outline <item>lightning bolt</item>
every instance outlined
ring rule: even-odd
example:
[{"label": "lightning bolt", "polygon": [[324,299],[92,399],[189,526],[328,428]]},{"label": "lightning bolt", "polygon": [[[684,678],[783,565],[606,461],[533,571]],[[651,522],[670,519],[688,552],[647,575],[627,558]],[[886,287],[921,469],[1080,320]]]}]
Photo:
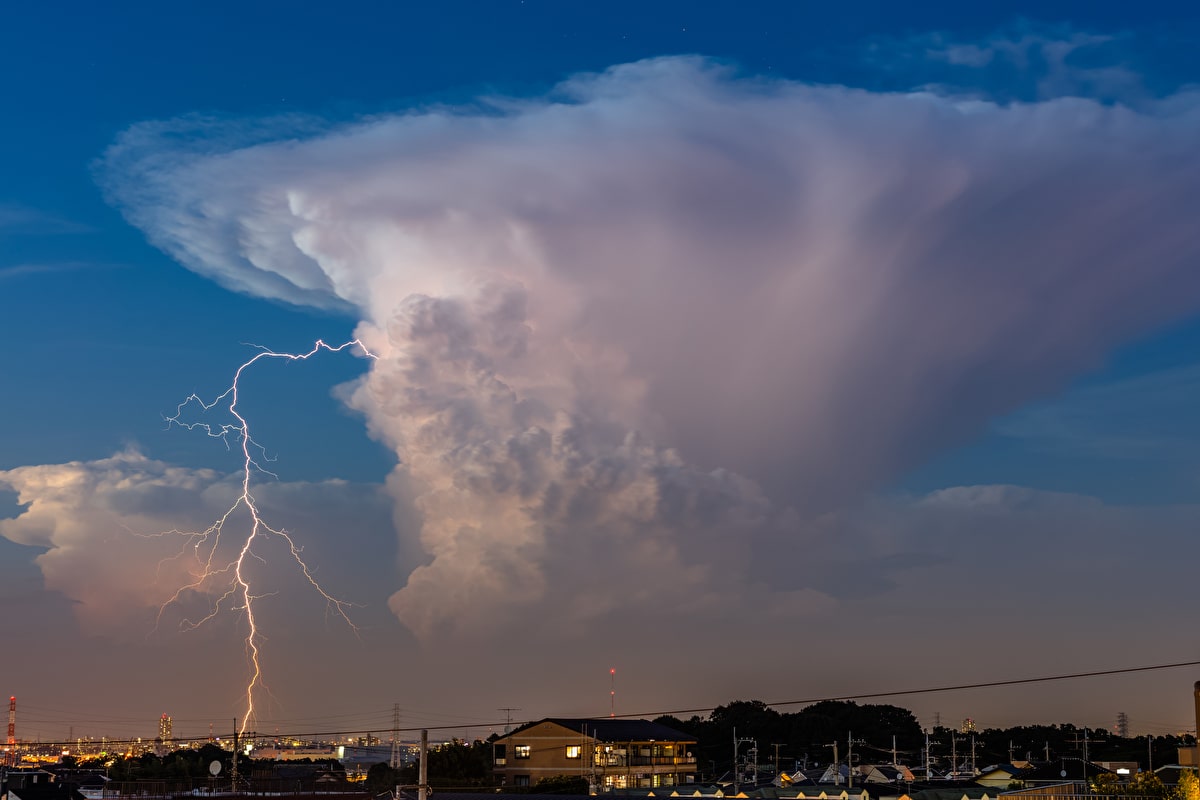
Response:
[{"label": "lightning bolt", "polygon": [[[357,349],[367,358],[378,359],[359,339],[353,339],[336,347],[317,339],[312,349],[304,353],[282,353],[263,348],[253,357],[237,368],[230,387],[211,401],[205,401],[194,393],[177,406],[175,414],[166,418],[167,424],[205,432],[209,437],[221,439],[227,448],[240,450],[242,461],[240,494],[226,511],[203,531],[165,531],[158,536],[179,536],[185,541],[180,551],[164,561],[188,558],[194,562],[191,581],[179,587],[159,608],[158,622],[168,607],[180,602],[185,594],[193,592],[215,595],[207,614],[196,620],[184,619],[180,626],[185,630],[192,630],[215,618],[222,610],[241,611],[247,626],[245,643],[249,672],[245,693],[246,710],[240,724],[240,734],[244,734],[255,715],[255,694],[263,690],[268,691],[260,660],[262,635],[255,612],[255,601],[266,595],[255,594],[245,568],[249,559],[266,562],[253,548],[260,539],[277,537],[285,542],[302,575],[327,604],[327,613],[335,613],[357,634],[358,630],[348,614],[353,605],[328,593],[317,580],[302,556],[302,549],[285,529],[268,526],[260,513],[251,488],[255,474],[278,477],[261,464],[268,460],[265,449],[252,437],[249,422],[238,410],[240,381],[244,373],[261,360],[304,361],[320,353]],[[236,557],[223,562],[218,553],[227,524],[239,508],[244,508],[250,517],[249,529],[238,542]],[[197,406],[201,416],[220,406],[233,418],[233,422],[218,424],[201,421],[184,421],[184,413]]]}]

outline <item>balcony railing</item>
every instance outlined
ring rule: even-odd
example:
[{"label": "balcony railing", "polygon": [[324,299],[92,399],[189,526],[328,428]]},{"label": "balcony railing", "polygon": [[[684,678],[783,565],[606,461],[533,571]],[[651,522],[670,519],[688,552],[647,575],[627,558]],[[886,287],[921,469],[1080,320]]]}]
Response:
[{"label": "balcony railing", "polygon": [[611,766],[615,767],[632,766],[694,766],[697,759],[693,756],[627,756],[615,754],[602,754],[596,756],[595,761],[596,766]]}]

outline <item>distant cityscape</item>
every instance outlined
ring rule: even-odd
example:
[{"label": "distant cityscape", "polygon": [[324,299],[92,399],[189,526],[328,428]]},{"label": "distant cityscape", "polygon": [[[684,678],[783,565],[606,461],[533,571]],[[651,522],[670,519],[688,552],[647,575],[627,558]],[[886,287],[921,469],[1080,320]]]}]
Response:
[{"label": "distant cityscape", "polygon": [[[1200,800],[1195,730],[1163,735],[1130,735],[1127,716],[1119,712],[1112,730],[1081,728],[1068,724],[981,730],[969,717],[953,727],[922,728],[909,710],[891,705],[822,700],[795,712],[781,712],[758,701],[737,701],[715,708],[707,717],[639,719],[555,717],[520,723],[483,738],[413,738],[399,728],[398,707],[392,732],[320,738],[249,732],[179,739],[170,713],[158,717],[156,737],[80,737],[62,741],[26,741],[17,737],[16,697],[10,699],[8,734],[3,753],[0,800],[103,800],[107,798],[174,798],[222,795],[330,795],[393,797],[407,794],[426,800],[429,791],[516,794],[727,797],[864,800],[981,800],[1002,795],[1013,800],[1070,800],[1099,796]],[[1192,692],[1196,717],[1200,722],[1200,681]]]},{"label": "distant cityscape", "polygon": [[78,761],[119,758],[137,758],[148,754],[164,758],[179,750],[197,750],[208,744],[231,750],[236,739],[238,752],[249,758],[282,761],[332,759],[352,764],[388,761],[398,755],[402,762],[409,763],[419,755],[419,742],[388,738],[369,733],[361,736],[318,739],[272,736],[249,733],[244,736],[233,735],[178,739],[174,735],[174,719],[164,712],[158,720],[158,736],[129,738],[98,736],[71,738],[62,741],[22,740],[15,736],[15,725],[11,722],[0,765],[12,767],[61,763],[65,757]]}]

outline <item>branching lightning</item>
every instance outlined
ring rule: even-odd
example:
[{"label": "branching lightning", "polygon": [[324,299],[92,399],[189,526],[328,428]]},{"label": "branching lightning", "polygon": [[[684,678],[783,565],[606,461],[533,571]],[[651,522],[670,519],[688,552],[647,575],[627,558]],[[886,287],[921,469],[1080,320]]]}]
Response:
[{"label": "branching lightning", "polygon": [[[205,530],[190,532],[175,530],[163,532],[160,536],[180,536],[184,541],[183,549],[169,560],[192,558],[191,581],[179,587],[159,608],[159,621],[168,607],[181,602],[185,593],[196,592],[215,596],[206,614],[197,620],[184,619],[181,624],[183,630],[192,630],[213,619],[223,610],[241,611],[247,626],[245,645],[250,673],[245,691],[246,709],[239,730],[244,734],[255,715],[255,693],[266,689],[260,658],[262,635],[255,613],[255,601],[266,595],[256,594],[245,569],[248,558],[266,562],[254,549],[257,540],[273,536],[283,540],[304,577],[326,602],[328,611],[337,615],[357,633],[357,628],[348,613],[352,605],[328,593],[317,580],[302,556],[302,549],[285,529],[268,526],[260,513],[251,488],[255,474],[278,477],[261,465],[267,460],[264,448],[253,438],[248,420],[238,410],[240,379],[250,367],[264,358],[303,361],[323,351],[334,352],[357,348],[368,358],[377,359],[360,340],[355,339],[333,347],[319,339],[307,353],[278,353],[265,348],[238,368],[228,389],[211,401],[207,402],[194,393],[178,405],[175,414],[166,418],[168,424],[205,432],[208,436],[221,439],[229,449],[236,445],[242,455],[241,492],[232,505]],[[249,529],[238,542],[236,557],[223,561],[218,553],[229,520],[240,507],[250,515]],[[199,421],[184,421],[183,414],[197,405],[201,415],[221,406],[235,421],[221,424]]]}]

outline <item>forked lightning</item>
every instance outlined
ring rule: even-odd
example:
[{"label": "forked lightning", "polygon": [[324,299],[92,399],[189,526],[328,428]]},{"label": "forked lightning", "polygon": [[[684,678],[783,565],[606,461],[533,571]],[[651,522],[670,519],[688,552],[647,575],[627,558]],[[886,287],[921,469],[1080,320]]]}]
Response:
[{"label": "forked lightning", "polygon": [[[232,505],[206,530],[197,532],[170,531],[166,533],[182,536],[186,540],[185,548],[174,558],[182,558],[190,549],[195,560],[191,582],[179,587],[159,608],[159,619],[168,607],[179,602],[186,592],[198,592],[216,596],[206,615],[197,621],[183,620],[183,628],[193,629],[214,618],[223,608],[241,611],[248,627],[245,642],[250,673],[246,689],[246,710],[239,726],[243,735],[255,715],[255,692],[265,688],[260,660],[260,632],[253,603],[262,596],[256,595],[244,568],[248,557],[263,560],[253,549],[257,539],[273,536],[285,541],[292,556],[305,578],[337,614],[357,633],[357,629],[348,613],[350,604],[331,595],[320,585],[301,556],[301,549],[285,529],[269,526],[260,515],[251,487],[255,472],[276,477],[260,463],[255,454],[265,455],[264,448],[252,437],[249,422],[239,411],[239,380],[251,366],[263,359],[303,361],[323,351],[334,352],[357,348],[367,358],[377,359],[360,340],[355,339],[333,347],[319,339],[307,353],[281,353],[264,349],[237,368],[230,387],[209,403],[193,393],[178,406],[175,414],[167,418],[168,424],[203,431],[210,437],[222,439],[229,448],[232,440],[240,449],[242,457],[241,492]],[[250,515],[249,529],[239,544],[236,557],[226,562],[218,558],[218,549],[228,520],[242,506]],[[234,422],[220,424],[184,420],[183,416],[192,406],[199,406],[203,414],[219,406],[227,410]],[[240,599],[241,606],[228,605]]]}]

